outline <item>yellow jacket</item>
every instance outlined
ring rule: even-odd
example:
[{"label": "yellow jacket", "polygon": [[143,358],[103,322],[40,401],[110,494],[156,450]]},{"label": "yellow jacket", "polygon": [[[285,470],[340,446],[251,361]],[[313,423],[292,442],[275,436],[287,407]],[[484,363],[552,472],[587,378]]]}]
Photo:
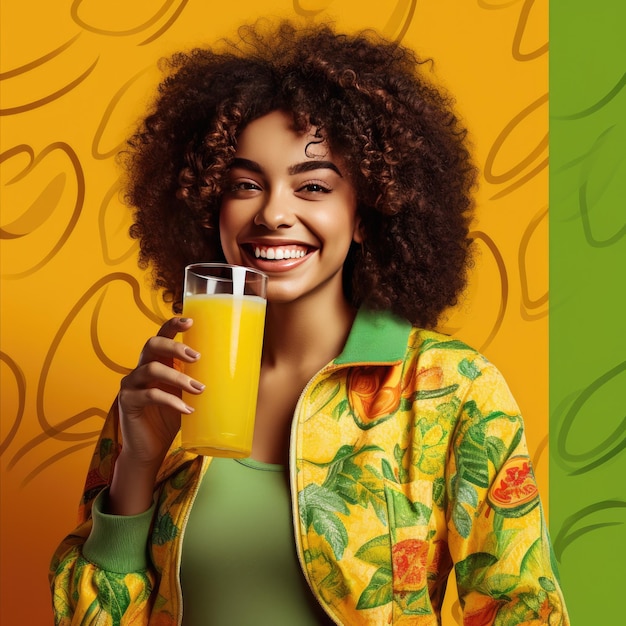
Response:
[{"label": "yellow jacket", "polygon": [[[359,311],[343,353],[314,376],[302,393],[294,415],[290,453],[290,470],[296,547],[302,568],[316,598],[335,622],[342,625],[391,624],[418,626],[437,626],[448,573],[454,567],[465,626],[568,625],[569,621],[551,558],[552,553],[523,433],[523,420],[504,380],[494,366],[470,347],[445,335],[416,328],[388,314]],[[183,451],[176,439],[161,469],[155,494],[149,546],[136,545],[131,532],[123,555],[103,556],[112,550],[96,530],[85,546],[92,529],[91,507],[96,497],[108,483],[119,447],[118,416],[115,404],[104,426],[93,457],[80,510],[81,525],[60,545],[52,560],[50,575],[56,624],[64,626],[84,624],[172,626],[180,624],[183,611],[179,575],[184,529],[201,479],[211,460]]]}]

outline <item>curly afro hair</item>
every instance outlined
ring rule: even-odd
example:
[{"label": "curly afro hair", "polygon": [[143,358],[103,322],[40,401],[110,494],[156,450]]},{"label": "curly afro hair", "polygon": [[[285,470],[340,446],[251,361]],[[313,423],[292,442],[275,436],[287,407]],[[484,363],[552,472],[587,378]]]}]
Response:
[{"label": "curly afro hair", "polygon": [[339,34],[328,24],[299,28],[286,21],[273,27],[261,22],[240,28],[238,41],[221,41],[220,46],[176,54],[164,63],[167,75],[159,87],[155,104],[121,155],[127,171],[127,200],[135,209],[131,236],[140,240],[139,266],[152,267],[155,285],[178,313],[181,309],[183,267],[193,262],[224,261],[217,228],[221,197],[240,134],[249,122],[279,108],[292,114],[297,129],[303,132],[313,126],[321,128],[332,152],[342,158],[355,185],[364,243],[352,247],[344,268],[344,294],[353,305],[390,310],[420,326],[433,327],[444,309],[454,304],[465,284],[471,244],[468,234],[476,172],[467,147],[466,134],[453,110],[451,99],[425,77],[426,64],[408,49],[368,31],[353,35]]}]

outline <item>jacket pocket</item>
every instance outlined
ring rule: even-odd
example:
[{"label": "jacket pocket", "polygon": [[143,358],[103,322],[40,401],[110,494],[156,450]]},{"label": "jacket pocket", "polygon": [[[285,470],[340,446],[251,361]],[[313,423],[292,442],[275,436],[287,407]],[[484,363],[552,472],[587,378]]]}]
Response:
[{"label": "jacket pocket", "polygon": [[393,600],[393,622],[409,620],[411,616],[420,616],[420,626],[438,625],[438,621],[432,607],[429,588],[430,584],[436,577],[436,564],[442,542],[437,541],[437,526],[433,509],[433,482],[429,480],[416,480],[401,484],[385,478],[384,488],[388,514],[391,551],[390,567],[391,571],[391,588]]}]

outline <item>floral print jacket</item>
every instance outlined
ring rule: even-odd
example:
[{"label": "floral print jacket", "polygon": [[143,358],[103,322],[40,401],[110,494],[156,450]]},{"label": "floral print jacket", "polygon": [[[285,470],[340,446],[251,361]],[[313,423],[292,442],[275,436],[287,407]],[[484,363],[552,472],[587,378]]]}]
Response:
[{"label": "floral print jacket", "polygon": [[[415,328],[391,315],[360,310],[342,354],[314,376],[302,393],[293,419],[290,464],[293,514],[297,553],[304,573],[316,598],[337,624],[437,626],[449,571],[454,569],[465,626],[569,625],[557,577],[518,409],[502,376],[485,358],[460,341],[438,333]],[[211,460],[183,451],[176,440],[160,472],[147,554],[144,545],[121,571],[112,571],[81,550],[92,529],[91,507],[97,495],[108,483],[119,446],[118,415],[113,408],[96,447],[80,509],[81,524],[60,546],[52,559],[50,576],[56,625],[82,624],[171,626],[181,624],[182,604],[179,575],[184,528],[200,481]]]}]

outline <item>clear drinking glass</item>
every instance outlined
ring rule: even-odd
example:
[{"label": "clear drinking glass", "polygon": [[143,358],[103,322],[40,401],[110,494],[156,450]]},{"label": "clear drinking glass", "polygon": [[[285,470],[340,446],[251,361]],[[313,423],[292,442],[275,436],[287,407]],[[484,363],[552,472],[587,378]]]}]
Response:
[{"label": "clear drinking glass", "polygon": [[183,400],[196,410],[191,414],[181,416],[182,447],[203,455],[244,458],[250,455],[254,430],[265,316],[267,275],[253,269],[225,264],[201,263],[186,266],[183,302],[183,315],[193,319],[193,324],[184,336],[185,343],[202,354],[195,363],[185,363],[185,372],[207,386],[201,395],[183,393]]}]

